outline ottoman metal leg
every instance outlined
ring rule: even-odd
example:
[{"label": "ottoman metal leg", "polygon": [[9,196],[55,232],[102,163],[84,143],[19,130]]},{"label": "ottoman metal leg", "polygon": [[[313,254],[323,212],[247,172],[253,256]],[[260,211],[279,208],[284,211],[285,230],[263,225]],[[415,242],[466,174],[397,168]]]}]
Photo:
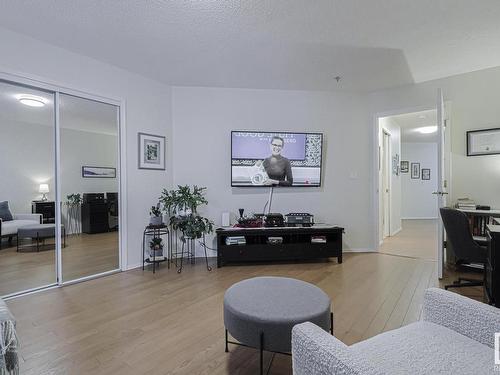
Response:
[{"label": "ottoman metal leg", "polygon": [[228,332],[226,328],[225,331],[225,351],[226,353],[229,352],[228,347]]},{"label": "ottoman metal leg", "polygon": [[260,334],[260,375],[263,375],[263,356],[264,338],[264,334],[262,331]]},{"label": "ottoman metal leg", "polygon": [[333,312],[331,312],[330,315],[330,324],[331,322],[330,331],[331,335],[333,336]]}]

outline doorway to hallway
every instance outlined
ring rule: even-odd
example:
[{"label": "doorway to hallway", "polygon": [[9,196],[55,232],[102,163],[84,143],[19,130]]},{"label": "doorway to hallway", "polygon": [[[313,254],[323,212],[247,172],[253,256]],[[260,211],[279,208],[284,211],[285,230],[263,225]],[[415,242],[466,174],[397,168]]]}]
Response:
[{"label": "doorway to hallway", "polygon": [[435,261],[437,260],[437,253],[436,248],[438,232],[437,219],[402,219],[402,230],[393,236],[385,238],[379,249],[381,253]]}]

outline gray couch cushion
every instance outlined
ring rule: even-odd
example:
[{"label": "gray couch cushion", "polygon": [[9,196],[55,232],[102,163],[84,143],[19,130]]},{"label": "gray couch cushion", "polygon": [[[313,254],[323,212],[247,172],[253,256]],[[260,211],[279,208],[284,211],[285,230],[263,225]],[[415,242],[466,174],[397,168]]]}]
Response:
[{"label": "gray couch cushion", "polygon": [[494,350],[482,344],[442,326],[427,322],[417,322],[395,330],[386,332],[369,339],[353,345],[349,349],[357,355],[364,356],[381,372],[389,374],[452,374],[457,375],[462,374],[467,375],[494,374]]},{"label": "gray couch cushion", "polygon": [[0,219],[2,219],[4,221],[12,221],[13,219],[13,217],[11,211],[10,212],[8,201],[2,201],[4,202],[0,202]]},{"label": "gray couch cushion", "polygon": [[242,343],[254,347],[259,347],[260,339],[260,333],[264,332],[264,350],[291,352],[291,332],[294,325],[308,321],[312,322],[328,331],[330,327],[331,300],[321,289],[309,283],[291,278],[277,277],[257,277],[236,283],[227,290],[224,297],[224,324],[231,335]]}]

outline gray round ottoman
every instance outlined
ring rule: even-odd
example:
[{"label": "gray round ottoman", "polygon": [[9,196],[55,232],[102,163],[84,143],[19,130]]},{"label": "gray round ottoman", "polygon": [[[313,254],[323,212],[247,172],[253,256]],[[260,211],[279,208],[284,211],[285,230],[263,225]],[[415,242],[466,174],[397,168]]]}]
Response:
[{"label": "gray round ottoman", "polygon": [[309,321],[328,331],[332,331],[333,317],[331,310],[331,301],[327,294],[317,287],[309,283],[291,278],[277,277],[256,277],[236,283],[227,290],[224,297],[224,322],[226,330],[226,352],[228,340],[227,331],[241,344],[268,351],[286,353],[291,352],[291,331],[294,325]]}]

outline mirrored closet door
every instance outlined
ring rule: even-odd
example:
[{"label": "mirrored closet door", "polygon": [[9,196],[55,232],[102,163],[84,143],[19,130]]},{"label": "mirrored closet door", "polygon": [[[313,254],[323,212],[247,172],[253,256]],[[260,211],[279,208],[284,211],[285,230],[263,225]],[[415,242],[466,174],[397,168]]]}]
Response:
[{"label": "mirrored closet door", "polygon": [[59,100],[60,125],[59,129],[60,139],[61,223],[62,282],[66,282],[119,269],[119,175],[119,107],[100,102],[60,93]]},{"label": "mirrored closet door", "polygon": [[0,242],[0,296],[5,296],[50,285],[57,283],[56,262],[55,217],[55,120],[54,93],[8,82],[0,81]]}]

